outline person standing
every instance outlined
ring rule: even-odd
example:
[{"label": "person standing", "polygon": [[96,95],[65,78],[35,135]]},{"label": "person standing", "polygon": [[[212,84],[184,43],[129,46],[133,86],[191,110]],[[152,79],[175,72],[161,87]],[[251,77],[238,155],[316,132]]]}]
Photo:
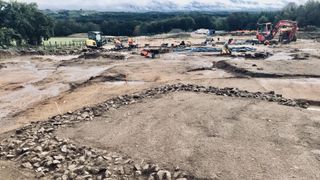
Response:
[{"label": "person standing", "polygon": [[231,51],[229,47],[230,43],[231,44],[233,40],[232,38],[228,40],[223,46],[221,54],[230,55],[231,55],[232,52]]}]

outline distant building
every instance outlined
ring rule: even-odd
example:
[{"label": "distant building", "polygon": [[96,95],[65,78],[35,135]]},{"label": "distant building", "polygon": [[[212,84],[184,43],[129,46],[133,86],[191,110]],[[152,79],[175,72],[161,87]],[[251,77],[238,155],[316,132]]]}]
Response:
[{"label": "distant building", "polygon": [[209,29],[199,29],[195,31],[196,34],[200,34],[211,35],[215,34],[215,30]]}]

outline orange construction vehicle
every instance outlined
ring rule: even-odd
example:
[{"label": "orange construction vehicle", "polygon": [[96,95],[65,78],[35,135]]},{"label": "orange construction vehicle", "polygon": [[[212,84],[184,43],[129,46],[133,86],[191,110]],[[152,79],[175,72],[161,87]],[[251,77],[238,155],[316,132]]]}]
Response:
[{"label": "orange construction vehicle", "polygon": [[258,41],[265,44],[269,44],[271,40],[275,38],[275,37],[279,32],[279,40],[277,40],[281,43],[289,43],[292,41],[296,41],[297,39],[298,23],[294,21],[286,20],[280,20],[274,28],[273,25],[273,24],[269,22],[269,23],[258,24],[257,34],[256,34]]},{"label": "orange construction vehicle", "polygon": [[142,55],[140,56],[143,56],[147,58],[151,58],[153,59],[157,57],[158,56],[160,56],[160,50],[158,49],[143,49],[140,54]]}]

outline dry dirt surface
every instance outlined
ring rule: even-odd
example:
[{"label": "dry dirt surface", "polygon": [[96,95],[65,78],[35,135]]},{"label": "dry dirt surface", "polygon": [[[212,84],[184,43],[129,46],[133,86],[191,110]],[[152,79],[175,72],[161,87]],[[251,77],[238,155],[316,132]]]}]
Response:
[{"label": "dry dirt surface", "polygon": [[17,168],[19,166],[16,164],[11,162],[5,161],[0,161],[0,179],[7,180],[30,180],[34,179],[34,173],[26,171],[25,170],[21,172],[21,170]]},{"label": "dry dirt surface", "polygon": [[[252,36],[233,36],[234,42],[230,47],[235,48],[254,48],[255,52],[235,52],[230,56],[224,56],[217,52],[196,52],[198,47],[206,49],[219,48],[231,36],[214,37],[214,45],[201,46],[206,37],[193,34],[189,36],[159,35],[151,37],[137,37],[136,42],[141,45],[148,44],[159,47],[162,43],[178,44],[183,40],[194,45],[188,49],[175,49],[155,59],[143,58],[139,53],[141,49],[91,54],[66,56],[12,55],[0,60],[0,168],[0,179],[75,179],[131,178],[136,179],[159,178],[170,179],[169,175],[174,179],[181,178],[196,179],[320,179],[319,115],[320,111],[320,43],[310,39],[299,39],[295,43],[267,46],[248,43],[244,42],[256,38]],[[179,83],[199,85],[217,88],[228,88],[220,93],[207,94],[199,93],[197,89],[191,92],[160,93],[152,98],[134,100],[131,105],[118,107],[115,99],[125,94],[134,94],[166,85],[175,85]],[[96,162],[108,163],[96,169]],[[234,93],[236,87],[242,90],[240,94]],[[112,101],[111,106],[104,103]]]},{"label": "dry dirt surface", "polygon": [[100,119],[79,125],[74,128],[63,128],[58,133],[58,137],[69,138],[79,144],[83,144],[102,149],[120,151],[139,160],[161,162],[161,166],[173,169],[175,165],[194,174],[196,179],[212,179],[216,178],[223,179],[320,179],[319,149],[320,145],[319,136],[320,112],[316,112],[278,105],[274,103],[262,102],[258,100],[250,100],[192,93],[174,93],[153,99],[106,113]]}]

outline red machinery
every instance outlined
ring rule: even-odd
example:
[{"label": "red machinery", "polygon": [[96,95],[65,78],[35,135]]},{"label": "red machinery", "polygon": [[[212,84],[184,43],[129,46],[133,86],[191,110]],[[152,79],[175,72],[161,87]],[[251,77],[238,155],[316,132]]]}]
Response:
[{"label": "red machinery", "polygon": [[290,43],[292,41],[296,41],[297,39],[296,34],[298,30],[298,26],[297,22],[288,20],[280,20],[274,28],[272,23],[268,23],[258,24],[257,34],[256,35],[259,42],[267,44],[268,43],[279,33],[279,42],[283,43],[284,42]]}]

